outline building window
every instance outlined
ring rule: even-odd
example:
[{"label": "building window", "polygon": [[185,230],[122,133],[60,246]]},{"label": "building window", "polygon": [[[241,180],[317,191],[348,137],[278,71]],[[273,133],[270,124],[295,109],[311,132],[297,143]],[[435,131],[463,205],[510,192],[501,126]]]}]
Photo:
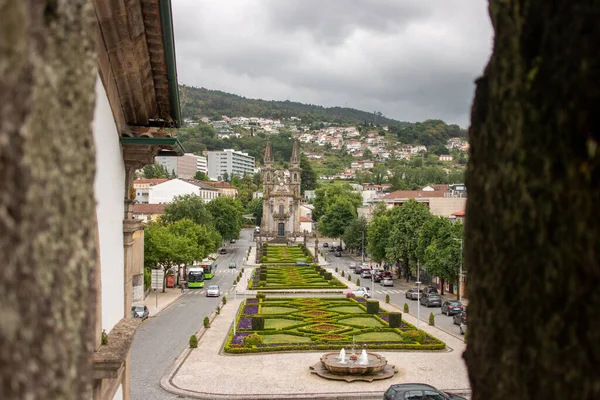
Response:
[{"label": "building window", "polygon": [[291,204],[289,207],[289,211],[291,215],[293,211],[292,206]]},{"label": "building window", "polygon": [[297,175],[295,172],[293,176],[294,182],[297,182]]},{"label": "building window", "polygon": [[285,205],[281,204],[279,206],[279,214],[283,214],[284,212],[284,206]]}]

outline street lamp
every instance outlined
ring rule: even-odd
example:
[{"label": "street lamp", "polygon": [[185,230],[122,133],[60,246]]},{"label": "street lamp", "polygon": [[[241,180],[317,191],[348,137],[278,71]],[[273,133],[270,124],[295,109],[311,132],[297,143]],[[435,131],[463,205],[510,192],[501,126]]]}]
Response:
[{"label": "street lamp", "polygon": [[459,296],[458,300],[461,301],[462,297],[462,289],[463,271],[462,273],[463,265],[463,239],[455,238],[452,239],[460,242],[460,255],[461,259],[459,273],[459,283],[458,288]]},{"label": "street lamp", "polygon": [[233,318],[233,329],[234,337],[236,334],[236,316],[235,307],[237,307],[236,302],[236,296],[237,292],[236,289],[236,285],[235,285],[232,287],[234,292],[234,301],[233,305],[234,309]]},{"label": "street lamp", "polygon": [[365,261],[365,257],[364,240],[364,227],[363,225],[362,236],[362,261],[363,265]]}]

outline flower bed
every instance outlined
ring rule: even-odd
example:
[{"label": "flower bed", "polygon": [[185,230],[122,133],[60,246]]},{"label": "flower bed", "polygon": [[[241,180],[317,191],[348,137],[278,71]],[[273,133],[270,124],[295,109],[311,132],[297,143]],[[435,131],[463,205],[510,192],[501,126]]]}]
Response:
[{"label": "flower bed", "polygon": [[341,289],[348,287],[336,278],[325,279],[324,275],[317,271],[314,266],[268,266],[262,265],[259,270],[255,270],[252,275],[251,288],[255,290],[299,289]]},{"label": "flower bed", "polygon": [[[390,328],[389,323],[389,312],[381,308],[377,314],[367,314],[366,304],[355,299],[335,298],[266,298],[264,299],[250,299],[243,305],[237,316],[237,334],[230,333],[225,345],[225,351],[231,353],[251,353],[280,350],[292,351],[313,350],[331,350],[351,347],[354,342],[358,346],[370,349],[439,350],[445,349],[445,344],[438,339],[402,320],[399,328]],[[263,344],[244,346],[243,337],[255,332],[261,337]],[[252,317],[264,318],[265,324],[256,330],[252,329]]]},{"label": "flower bed", "polygon": [[264,244],[263,251],[261,257],[261,262],[266,263],[289,263],[304,262],[308,263],[312,262],[312,255],[308,249],[301,244],[294,246],[276,246]]}]

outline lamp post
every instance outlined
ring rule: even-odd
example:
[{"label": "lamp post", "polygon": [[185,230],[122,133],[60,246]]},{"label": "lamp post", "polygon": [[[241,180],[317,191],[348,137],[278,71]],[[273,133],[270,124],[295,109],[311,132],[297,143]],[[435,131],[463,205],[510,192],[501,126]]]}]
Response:
[{"label": "lamp post", "polygon": [[237,292],[236,289],[236,285],[235,285],[232,287],[234,292],[234,301],[233,308],[234,306],[233,321],[233,329],[234,337],[236,334],[236,314],[235,310],[236,304],[236,296]]},{"label": "lamp post", "polygon": [[362,236],[362,261],[363,265],[365,261],[365,257],[364,242],[364,227],[363,225]]},{"label": "lamp post", "polygon": [[459,279],[458,288],[459,296],[458,300],[461,301],[462,299],[462,290],[463,270],[462,272],[463,266],[463,239],[453,238],[453,240],[461,242],[460,243],[460,255],[461,259],[460,260],[459,275]]},{"label": "lamp post", "polygon": [[417,283],[416,281],[417,287],[417,329],[421,328],[420,327],[420,283],[421,285],[420,278],[420,267],[418,262],[417,273]]}]

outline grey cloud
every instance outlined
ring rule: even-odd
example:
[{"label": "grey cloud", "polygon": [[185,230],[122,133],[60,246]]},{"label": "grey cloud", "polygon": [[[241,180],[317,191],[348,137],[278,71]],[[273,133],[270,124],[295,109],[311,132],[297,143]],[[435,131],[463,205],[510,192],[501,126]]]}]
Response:
[{"label": "grey cloud", "polygon": [[413,121],[429,118],[439,118],[466,126],[473,93],[473,81],[481,73],[491,50],[491,28],[484,4],[470,0],[440,1],[368,0],[235,0],[179,0],[173,3],[179,79],[181,83],[227,91],[249,97],[278,100],[286,99],[328,106],[349,106],[370,111],[377,110],[392,118]]}]

